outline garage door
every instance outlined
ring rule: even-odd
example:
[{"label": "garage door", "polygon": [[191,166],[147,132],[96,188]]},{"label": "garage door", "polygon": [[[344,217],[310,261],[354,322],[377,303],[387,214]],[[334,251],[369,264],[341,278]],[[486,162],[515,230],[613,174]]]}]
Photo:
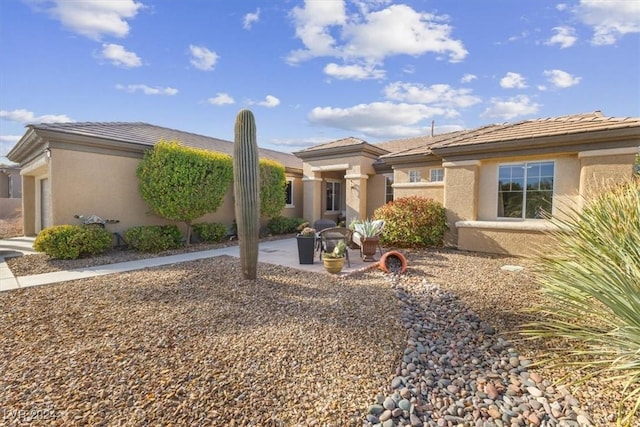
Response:
[{"label": "garage door", "polygon": [[41,229],[51,226],[51,207],[50,184],[49,179],[41,179],[40,182],[40,206],[41,210],[40,214],[40,221]]}]

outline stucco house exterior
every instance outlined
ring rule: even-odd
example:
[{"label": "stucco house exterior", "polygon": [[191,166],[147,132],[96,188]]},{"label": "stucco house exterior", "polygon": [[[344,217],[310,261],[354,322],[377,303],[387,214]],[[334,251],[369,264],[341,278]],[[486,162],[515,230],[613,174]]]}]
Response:
[{"label": "stucco house exterior", "polygon": [[[360,139],[351,137],[318,145],[290,154],[261,149],[260,155],[280,162],[285,166],[288,183],[285,216],[302,217],[311,222],[321,218],[346,218],[347,223],[356,218],[371,217],[376,208],[395,198],[416,195],[432,198],[442,203],[446,210],[449,228],[446,244],[460,249],[527,256],[546,242],[544,232],[551,226],[544,213],[561,216],[569,209],[581,207],[585,201],[608,187],[632,178],[640,145],[640,118],[613,118],[594,112],[553,118],[491,125],[439,135],[431,135],[372,144]],[[137,190],[136,167],[144,152],[161,139],[178,140],[186,145],[232,154],[231,142],[141,123],[68,123],[30,125],[22,138],[8,154],[9,159],[20,164],[23,184],[23,211],[25,235],[34,234],[48,225],[74,223],[73,214],[93,214],[121,221],[110,228],[117,232],[140,224],[166,224],[165,220],[149,213]],[[231,191],[220,210],[200,219],[230,224],[234,221]]]},{"label": "stucco house exterior", "polygon": [[353,217],[371,217],[375,208],[394,198],[416,195],[432,198],[442,203],[446,210],[449,228],[445,243],[458,249],[528,256],[546,242],[544,232],[550,228],[550,222],[543,218],[545,211],[559,217],[573,208],[579,209],[587,199],[608,187],[632,178],[640,145],[640,118],[610,118],[597,111],[592,113],[493,125],[444,134],[371,144],[355,138],[348,138],[313,147],[294,153],[303,160],[304,218],[313,219],[346,213],[347,221]]},{"label": "stucco house exterior", "polygon": [[[27,126],[27,131],[7,155],[9,159],[20,164],[21,168],[23,195],[23,225],[25,235],[34,235],[44,228],[52,225],[80,223],[73,215],[96,215],[105,219],[115,219],[121,222],[107,226],[111,231],[120,232],[137,225],[162,225],[170,222],[152,213],[139,194],[136,169],[145,152],[161,140],[177,140],[187,146],[230,154],[234,153],[232,142],[142,123],[91,123],[36,124]],[[283,212],[283,216],[302,217],[301,170],[302,162],[293,155],[259,148],[259,157],[274,160],[284,165],[286,176],[292,192],[288,194],[288,203]],[[234,219],[233,192],[231,188],[218,211],[204,216],[195,222],[216,222],[231,225]]]}]

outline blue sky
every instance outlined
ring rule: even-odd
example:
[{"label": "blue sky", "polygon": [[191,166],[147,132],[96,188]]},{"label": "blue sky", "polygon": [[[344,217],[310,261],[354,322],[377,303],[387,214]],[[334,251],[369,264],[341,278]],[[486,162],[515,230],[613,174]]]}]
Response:
[{"label": "blue sky", "polygon": [[487,0],[483,1],[297,0],[1,0],[0,5],[0,156],[5,155],[25,131],[24,125],[35,122],[140,121],[233,141],[234,118],[241,108],[250,108],[256,116],[259,146],[289,152],[324,142],[354,135],[372,143],[430,133],[432,122],[436,133],[499,123],[601,110],[607,116],[640,116],[640,2],[633,0]]}]

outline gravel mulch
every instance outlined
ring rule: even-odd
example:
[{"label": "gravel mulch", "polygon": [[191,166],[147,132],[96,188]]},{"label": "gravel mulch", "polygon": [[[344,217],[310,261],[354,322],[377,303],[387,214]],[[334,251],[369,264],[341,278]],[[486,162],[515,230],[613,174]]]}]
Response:
[{"label": "gravel mulch", "polygon": [[[372,269],[343,279],[260,263],[256,282],[241,280],[239,261],[229,256],[2,293],[0,319],[0,398],[5,424],[17,425],[33,414],[32,425],[192,425],[319,426],[406,425],[483,427],[556,425],[613,427],[617,403],[622,397],[620,385],[595,378],[575,388],[554,383],[568,372],[555,368],[531,365],[548,350],[543,343],[516,341],[518,326],[533,319],[521,311],[539,301],[539,292],[530,275],[530,260],[444,250],[405,251],[410,264],[405,274],[397,276]],[[92,260],[63,261],[56,266],[39,254],[8,260],[14,275],[37,274],[55,268],[79,268]],[[112,262],[127,261],[132,253],[124,251],[105,256]],[[504,264],[525,266],[522,272],[502,271]]]}]

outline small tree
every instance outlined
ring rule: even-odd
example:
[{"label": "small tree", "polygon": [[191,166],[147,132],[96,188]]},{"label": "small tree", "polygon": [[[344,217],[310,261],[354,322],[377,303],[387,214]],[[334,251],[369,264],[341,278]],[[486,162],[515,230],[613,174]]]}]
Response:
[{"label": "small tree", "polygon": [[147,152],[137,168],[137,176],[139,180],[139,190],[143,199],[157,215],[170,220],[183,222],[187,225],[186,244],[190,242],[192,221],[207,213],[214,212],[220,207],[231,185],[233,174],[232,158],[228,155],[183,146],[177,141],[166,141],[162,140]]},{"label": "small tree", "polygon": [[285,169],[283,165],[275,161],[266,159],[259,160],[260,176],[260,212],[263,217],[272,218],[280,215],[286,203],[286,193],[285,195],[286,182]]}]

